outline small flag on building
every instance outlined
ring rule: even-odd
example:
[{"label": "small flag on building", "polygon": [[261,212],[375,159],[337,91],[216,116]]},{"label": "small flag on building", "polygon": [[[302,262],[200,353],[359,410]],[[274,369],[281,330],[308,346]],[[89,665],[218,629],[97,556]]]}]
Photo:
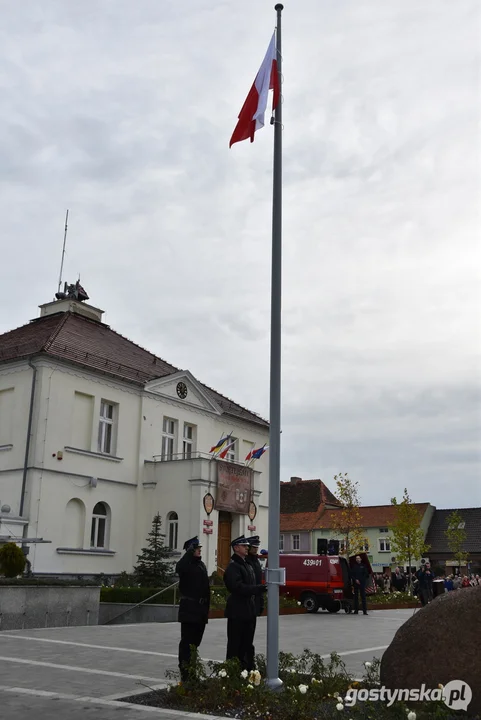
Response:
[{"label": "small flag on building", "polygon": [[274,32],[263,62],[238,117],[238,121],[231,138],[229,146],[249,138],[253,143],[255,132],[264,126],[269,90],[273,90],[273,101],[272,110],[276,109],[280,94],[277,61],[276,38]]},{"label": "small flag on building", "polygon": [[229,443],[222,452],[217,456],[221,458],[221,459],[225,459],[227,455],[227,454],[235,444],[236,441],[234,440],[234,441]]},{"label": "small flag on building", "polygon": [[260,448],[256,449],[252,451],[252,460],[260,459],[264,453],[268,450],[269,446],[266,444]]},{"label": "small flag on building", "polygon": [[231,432],[230,434],[226,436],[222,435],[221,439],[219,440],[217,444],[212,447],[210,451],[212,453],[217,453],[222,450],[222,449],[229,440],[232,434]]}]

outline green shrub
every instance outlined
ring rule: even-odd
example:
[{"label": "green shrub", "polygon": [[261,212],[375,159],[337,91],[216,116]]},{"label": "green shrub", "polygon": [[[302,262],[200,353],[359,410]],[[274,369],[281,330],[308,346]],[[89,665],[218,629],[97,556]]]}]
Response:
[{"label": "green shrub", "polygon": [[20,547],[13,542],[9,542],[0,547],[0,570],[6,578],[14,578],[21,574],[24,571],[26,563],[26,558],[24,553]]},{"label": "green shrub", "polygon": [[4,578],[0,578],[0,586],[39,586],[70,587],[82,587],[86,586],[99,587],[99,582],[92,580],[68,580],[52,578],[14,578],[10,579]]},{"label": "green shrub", "polygon": [[[272,692],[264,681],[266,674],[266,659],[261,654],[256,657],[257,672],[242,671],[237,658],[223,663],[213,662],[204,663],[194,649],[188,671],[188,681],[174,684],[167,688],[123,699],[127,702],[179,710],[185,715],[191,712],[248,720],[340,720],[343,716],[347,720],[406,720],[411,709],[403,701],[396,702],[390,707],[383,702],[359,702],[351,708],[350,695],[356,689],[379,688],[379,660],[365,663],[366,671],[362,680],[354,680],[347,671],[344,663],[338,654],[332,653],[328,660],[306,649],[300,656],[280,652],[279,657],[279,676],[283,683],[283,692]],[[440,700],[435,702],[418,703],[412,716],[419,720],[448,719],[454,717]],[[178,679],[178,672],[167,671],[167,678]]]}]

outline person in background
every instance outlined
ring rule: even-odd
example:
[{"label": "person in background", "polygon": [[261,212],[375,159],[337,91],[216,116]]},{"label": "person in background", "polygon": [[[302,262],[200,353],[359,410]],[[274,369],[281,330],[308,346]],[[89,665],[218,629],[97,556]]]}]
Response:
[{"label": "person in background", "polygon": [[[246,539],[249,542],[248,553],[246,557],[246,562],[252,569],[254,573],[256,585],[262,585],[262,568],[258,556],[258,550],[260,546],[260,540],[259,536],[253,536]],[[255,650],[254,641],[257,617],[259,617],[263,613],[265,605],[264,596],[263,594],[257,594],[255,598],[256,616],[253,621],[252,644],[246,660],[246,665],[253,668],[255,665]]]},{"label": "person in background", "polygon": [[417,576],[419,583],[419,594],[423,607],[433,600],[433,590],[432,583],[434,577],[428,562],[417,572]]},{"label": "person in background", "polygon": [[246,562],[249,547],[249,543],[244,536],[240,536],[231,542],[233,554],[224,574],[224,582],[230,594],[227,599],[225,614],[227,621],[227,646],[226,659],[238,658],[243,669],[250,671],[254,669],[251,656],[255,628],[256,612],[255,597],[268,591],[266,585],[256,583],[255,575],[251,565]]},{"label": "person in background", "polygon": [[178,620],[181,624],[181,639],[179,645],[179,667],[182,681],[188,680],[188,668],[191,658],[191,646],[199,647],[203,637],[208,618],[210,603],[210,589],[207,569],[201,558],[201,546],[197,536],[186,541],[183,547],[185,554],[178,562],[176,566],[176,571],[179,576],[179,589],[181,597],[179,604]]},{"label": "person in background", "polygon": [[457,574],[456,574],[453,579],[453,590],[458,590],[461,586],[462,585],[462,581],[461,577]]},{"label": "person in background", "polygon": [[358,554],[355,559],[355,564],[351,569],[351,575],[354,591],[354,614],[358,614],[359,610],[359,594],[361,597],[362,609],[364,615],[367,615],[366,594],[366,584],[369,578],[369,574],[368,570],[364,564],[362,564],[361,558]]},{"label": "person in background", "polygon": [[452,575],[448,575],[444,580],[445,590],[449,592],[453,590],[453,582]]}]

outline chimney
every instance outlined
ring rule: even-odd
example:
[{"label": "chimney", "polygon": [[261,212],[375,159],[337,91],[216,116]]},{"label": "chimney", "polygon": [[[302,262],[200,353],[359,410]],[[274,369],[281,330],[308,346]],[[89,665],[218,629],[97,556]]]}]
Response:
[{"label": "chimney", "polygon": [[103,311],[93,306],[72,298],[65,298],[40,305],[40,315],[41,317],[62,312],[69,312],[83,316],[95,321],[101,322],[102,320]]},{"label": "chimney", "polygon": [[302,478],[293,476],[295,477],[293,477],[290,478],[290,483],[295,485],[298,482],[302,482]]}]

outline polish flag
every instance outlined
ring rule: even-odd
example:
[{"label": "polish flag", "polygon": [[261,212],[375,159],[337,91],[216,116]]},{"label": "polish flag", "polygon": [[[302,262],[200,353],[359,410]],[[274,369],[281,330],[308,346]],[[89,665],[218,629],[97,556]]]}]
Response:
[{"label": "polish flag", "polygon": [[272,110],[277,107],[280,93],[277,63],[276,38],[274,33],[262,64],[239,115],[237,124],[230,140],[229,148],[235,143],[249,138],[253,142],[255,132],[264,126],[269,89],[274,89]]}]

